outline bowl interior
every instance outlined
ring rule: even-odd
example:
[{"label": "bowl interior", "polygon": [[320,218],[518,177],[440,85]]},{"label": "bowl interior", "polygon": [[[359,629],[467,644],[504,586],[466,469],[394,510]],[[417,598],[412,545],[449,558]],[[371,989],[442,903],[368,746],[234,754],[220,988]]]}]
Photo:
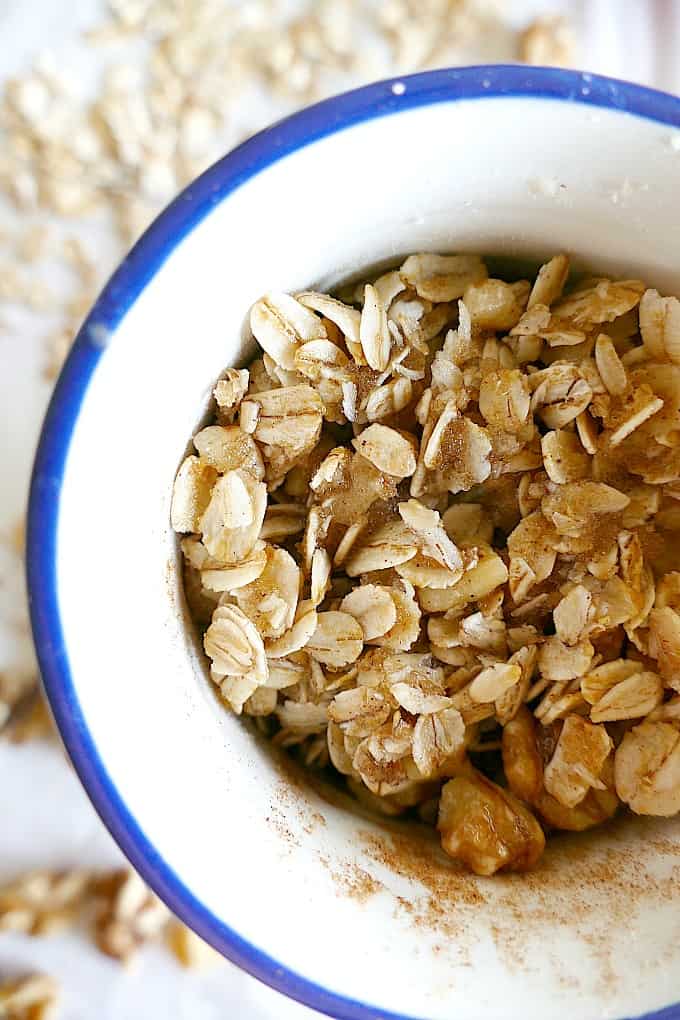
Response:
[{"label": "bowl interior", "polygon": [[[138,868],[188,921],[238,962],[290,993],[343,1016],[394,1014],[431,1019],[512,1017],[632,1016],[680,1000],[680,917],[675,906],[680,827],[676,821],[622,821],[593,836],[558,838],[535,874],[482,880],[462,875],[443,862],[433,840],[364,818],[314,790],[262,748],[247,728],[217,703],[184,616],[176,542],[168,524],[172,478],[222,368],[246,363],[250,351],[245,319],[250,305],[265,289],[327,288],[367,266],[421,249],[540,256],[566,250],[593,268],[639,276],[662,289],[680,289],[680,235],[668,216],[676,204],[679,153],[671,143],[672,128],[616,110],[533,96],[489,97],[426,103],[381,116],[378,102],[369,120],[343,126],[275,161],[277,128],[269,138],[269,166],[224,164],[229,188],[215,178],[215,204],[166,257],[110,335],[107,321],[90,320],[86,360],[74,361],[61,384],[53,441],[66,451],[62,478],[36,475],[35,489],[50,508],[59,499],[56,534],[32,532],[33,559],[54,557],[55,593],[34,594],[39,622],[64,636],[42,652],[48,687],[70,748],[100,810]],[[105,348],[77,406],[93,344]]]}]

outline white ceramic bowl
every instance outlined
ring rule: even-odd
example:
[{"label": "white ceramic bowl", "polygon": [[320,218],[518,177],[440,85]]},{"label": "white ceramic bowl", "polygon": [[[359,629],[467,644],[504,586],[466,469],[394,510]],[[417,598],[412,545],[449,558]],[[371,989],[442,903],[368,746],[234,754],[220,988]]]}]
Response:
[{"label": "white ceramic bowl", "polygon": [[335,1017],[449,1019],[634,1017],[680,1001],[679,825],[674,821],[618,821],[600,834],[557,838],[534,875],[464,878],[441,862],[433,842],[383,829],[296,783],[216,699],[184,620],[176,542],[168,521],[172,478],[221,368],[248,359],[247,309],[264,290],[328,286],[367,265],[421,250],[547,255],[565,249],[596,267],[638,275],[660,287],[680,291],[680,236],[677,200],[680,170],[680,100],[627,84],[578,73],[520,67],[486,67],[439,71],[370,86],[310,108],[251,139],[204,174],[162,214],[114,275],[81,331],[56,388],[37,455],[30,506],[28,567],[35,637],[48,696],[73,762],[97,810],[133,864],[175,912],[235,963],[285,993]]}]

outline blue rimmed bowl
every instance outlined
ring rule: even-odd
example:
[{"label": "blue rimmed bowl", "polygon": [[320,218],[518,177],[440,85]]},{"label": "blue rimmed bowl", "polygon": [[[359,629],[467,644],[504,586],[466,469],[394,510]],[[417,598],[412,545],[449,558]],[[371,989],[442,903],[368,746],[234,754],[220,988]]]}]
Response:
[{"label": "blue rimmed bowl", "polygon": [[[680,238],[677,197],[680,180],[680,99],[632,85],[578,73],[523,67],[485,67],[437,71],[368,86],[305,110],[249,140],[205,173],[160,216],[110,280],[77,338],[50,404],[36,459],[30,503],[28,568],[33,628],[48,697],[69,753],[98,812],[136,868],[178,915],[235,963],[286,994],[337,1018],[479,1019],[636,1017],[680,1001],[679,826],[673,821],[619,821],[601,833],[556,839],[535,874],[482,880],[455,872],[421,833],[364,819],[291,776],[246,728],[217,704],[186,622],[168,504],[174,472],[221,369],[249,358],[246,310],[264,290],[328,287],[364,267],[422,249],[540,256],[564,249],[592,267],[641,276],[660,288],[680,290]],[[680,1017],[678,1005],[656,1016]]]}]

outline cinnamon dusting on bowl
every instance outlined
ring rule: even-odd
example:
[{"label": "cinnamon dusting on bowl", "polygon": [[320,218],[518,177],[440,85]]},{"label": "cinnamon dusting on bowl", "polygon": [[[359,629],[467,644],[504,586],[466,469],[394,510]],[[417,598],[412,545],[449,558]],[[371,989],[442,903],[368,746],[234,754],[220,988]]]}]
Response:
[{"label": "cinnamon dusting on bowl", "polygon": [[338,895],[346,896],[361,903],[365,902],[373,896],[385,889],[383,883],[355,862],[348,860],[332,860],[323,854],[319,854],[319,860],[329,871],[337,888]]},{"label": "cinnamon dusting on bowl", "polygon": [[[366,859],[381,868],[382,884],[394,895],[396,919],[403,918],[423,933],[447,937],[450,952],[471,956],[488,931],[500,957],[510,971],[531,970],[535,965],[535,948],[542,931],[560,926],[587,949],[598,994],[612,993],[618,982],[626,933],[634,930],[643,909],[658,909],[680,900],[679,844],[673,842],[673,835],[680,835],[680,825],[674,821],[670,833],[658,821],[621,817],[610,824],[605,844],[601,834],[588,833],[560,835],[551,842],[535,870],[521,875],[500,874],[491,881],[462,872],[444,858],[434,839],[420,826],[388,822],[358,832]],[[650,959],[649,966],[656,970],[673,962],[680,931],[680,919],[665,938],[665,951]],[[567,961],[553,961],[560,984],[566,988],[582,985],[588,978],[569,969]],[[410,884],[409,894],[404,894],[403,879]]]}]

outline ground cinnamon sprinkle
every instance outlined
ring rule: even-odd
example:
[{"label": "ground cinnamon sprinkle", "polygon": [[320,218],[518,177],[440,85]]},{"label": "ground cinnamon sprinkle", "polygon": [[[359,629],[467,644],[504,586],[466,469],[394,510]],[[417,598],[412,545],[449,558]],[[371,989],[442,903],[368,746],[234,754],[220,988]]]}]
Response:
[{"label": "ground cinnamon sprinkle", "polygon": [[[405,917],[419,929],[452,940],[446,947],[458,955],[472,952],[486,932],[490,932],[499,955],[512,970],[532,967],[533,953],[541,931],[562,926],[589,950],[598,989],[604,992],[616,983],[616,966],[620,959],[620,944],[627,931],[634,930],[639,910],[675,902],[680,893],[679,846],[672,837],[680,832],[680,823],[674,821],[670,832],[654,820],[621,818],[610,824],[605,845],[600,834],[564,834],[553,840],[534,871],[520,875],[497,875],[492,883],[451,867],[432,837],[420,827],[384,822],[378,827],[360,830],[361,848],[368,861],[379,867],[384,887],[394,895],[396,919]],[[406,897],[382,871],[413,883],[413,893]],[[580,979],[552,960],[563,986],[572,986]],[[674,942],[680,935],[680,920],[667,937]],[[662,967],[663,957],[657,956],[649,966]],[[631,828],[637,838],[631,842]]]}]

